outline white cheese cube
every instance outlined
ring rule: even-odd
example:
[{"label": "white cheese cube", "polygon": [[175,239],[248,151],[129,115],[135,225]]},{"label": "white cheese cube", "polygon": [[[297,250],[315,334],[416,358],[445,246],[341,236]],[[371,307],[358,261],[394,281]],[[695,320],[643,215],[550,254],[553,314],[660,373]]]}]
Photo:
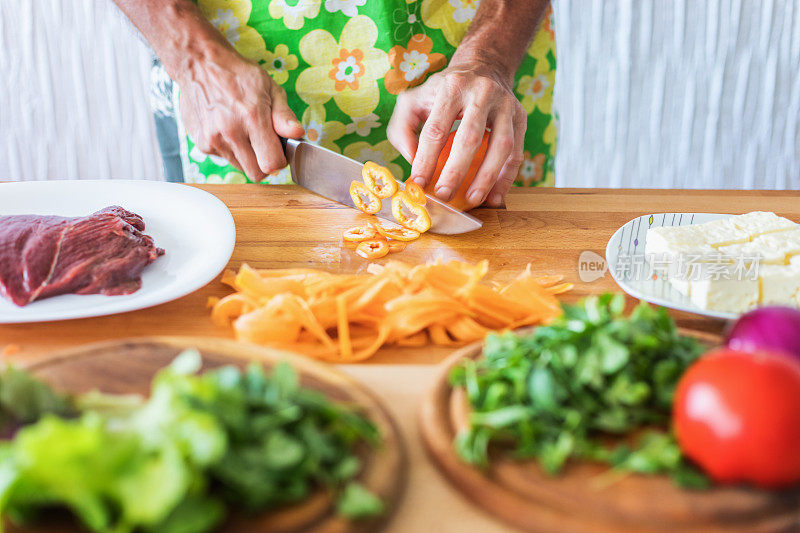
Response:
[{"label": "white cheese cube", "polygon": [[748,260],[758,257],[761,264],[788,264],[791,257],[800,253],[800,230],[793,230],[762,235],[747,243],[721,247],[720,251],[733,257]]},{"label": "white cheese cube", "polygon": [[700,279],[691,281],[691,289],[690,298],[693,304],[702,309],[739,313],[749,310],[757,306],[759,302],[759,281],[748,279]]},{"label": "white cheese cube", "polygon": [[647,233],[645,251],[647,256],[658,255],[713,255],[718,247],[747,242],[751,239],[746,231],[735,226],[729,217],[697,225],[650,228]]},{"label": "white cheese cube", "polygon": [[677,291],[687,296],[697,306],[704,309],[741,313],[760,305],[800,305],[800,225],[770,212],[758,211],[697,225],[652,228],[647,231],[645,253],[652,266],[659,269]]},{"label": "white cheese cube", "polygon": [[788,305],[800,307],[800,261],[794,265],[764,265],[759,267],[760,289],[760,301],[761,305]]},{"label": "white cheese cube", "polygon": [[696,226],[704,238],[705,243],[715,248],[734,244],[747,242],[751,239],[748,232],[734,225],[732,218],[725,218],[716,220],[702,224]]},{"label": "white cheese cube", "polygon": [[682,254],[700,254],[713,253],[714,249],[705,241],[705,235],[698,230],[698,226],[667,226],[663,227],[653,227],[648,230],[646,236],[645,253],[647,257],[658,256],[672,256]]},{"label": "white cheese cube", "polygon": [[732,217],[732,222],[736,227],[741,229],[747,233],[753,239],[758,236],[770,233],[797,229],[798,225],[790,220],[778,216],[774,213],[770,212],[758,211]]},{"label": "white cheese cube", "polygon": [[647,259],[655,270],[668,279],[675,289],[682,294],[689,296],[691,291],[690,280],[700,278],[699,269],[704,268],[707,263],[730,263],[731,261],[718,251],[715,246],[735,242],[747,242],[747,233],[733,226],[729,219],[720,219],[707,223],[688,226],[653,228],[648,231],[645,251]]},{"label": "white cheese cube", "polygon": [[677,291],[686,296],[690,296],[691,292],[691,284],[690,280],[686,279],[682,279],[673,276],[668,279],[670,283]]}]

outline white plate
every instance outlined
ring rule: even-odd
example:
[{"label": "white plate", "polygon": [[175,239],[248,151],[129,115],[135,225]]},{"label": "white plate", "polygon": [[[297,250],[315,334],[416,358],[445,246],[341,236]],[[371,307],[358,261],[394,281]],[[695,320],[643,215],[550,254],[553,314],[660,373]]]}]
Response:
[{"label": "white plate", "polygon": [[[703,223],[732,216],[725,214],[695,213],[661,213],[641,216],[628,222],[616,231],[607,244],[606,253],[606,262],[610,273],[622,290],[634,297],[662,306],[722,319],[736,319],[740,314],[727,312],[712,311],[695,306],[689,298],[679,292],[667,281],[661,278],[629,279],[622,274],[626,269],[635,268],[636,261],[631,258],[638,257],[640,264],[644,257],[647,230],[652,227],[667,226],[683,226]],[[625,263],[621,263],[621,255]]]},{"label": "white plate", "polygon": [[31,214],[69,216],[85,216],[110,205],[118,205],[143,217],[146,225],[145,233],[153,237],[156,245],[167,252],[143,270],[141,289],[129,295],[112,296],[98,295],[64,295],[36,301],[24,307],[19,307],[0,296],[0,323],[38,322],[99,316],[146,308],[176,299],[203,287],[220,273],[230,259],[235,241],[234,221],[227,207],[213,195],[196,188],[180,184],[149,181],[81,180],[4,183],[0,185],[0,215]]}]

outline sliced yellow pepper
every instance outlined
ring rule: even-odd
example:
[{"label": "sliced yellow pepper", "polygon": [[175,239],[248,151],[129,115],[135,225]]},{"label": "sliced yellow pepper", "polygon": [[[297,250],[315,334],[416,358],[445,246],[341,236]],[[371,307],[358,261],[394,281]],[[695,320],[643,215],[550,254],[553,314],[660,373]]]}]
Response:
[{"label": "sliced yellow pepper", "polygon": [[415,230],[403,227],[388,228],[376,222],[371,223],[371,224],[378,234],[379,234],[385,238],[405,242],[409,242],[417,239],[420,237],[420,233]]},{"label": "sliced yellow pepper", "polygon": [[342,233],[343,240],[349,242],[363,242],[361,241],[372,239],[376,237],[377,233],[376,229],[372,225],[355,226],[347,230]]},{"label": "sliced yellow pepper", "polygon": [[426,232],[431,226],[431,221],[429,213],[425,207],[414,202],[410,198],[405,192],[398,192],[392,198],[392,213],[397,222],[407,228],[422,233]]},{"label": "sliced yellow pepper", "polygon": [[356,208],[368,214],[374,214],[381,210],[382,205],[380,199],[366,186],[362,182],[353,181],[350,186],[350,196]]},{"label": "sliced yellow pepper", "polygon": [[425,205],[427,201],[427,198],[424,191],[421,186],[414,182],[409,182],[405,183],[404,191],[409,197],[412,201],[420,205]]},{"label": "sliced yellow pepper", "polygon": [[366,259],[377,259],[386,256],[389,252],[389,244],[384,240],[379,240],[376,239],[360,242],[356,249],[357,254]]},{"label": "sliced yellow pepper", "polygon": [[362,177],[366,185],[378,198],[383,199],[390,198],[398,189],[398,183],[388,168],[379,165],[371,161],[364,164],[362,171]]}]

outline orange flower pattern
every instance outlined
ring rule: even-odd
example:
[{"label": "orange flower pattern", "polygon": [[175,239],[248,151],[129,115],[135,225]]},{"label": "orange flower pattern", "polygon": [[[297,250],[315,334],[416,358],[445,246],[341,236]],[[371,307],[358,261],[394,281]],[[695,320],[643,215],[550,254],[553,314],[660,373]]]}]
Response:
[{"label": "orange flower pattern", "polygon": [[517,180],[520,183],[525,186],[529,186],[538,184],[543,180],[545,159],[545,154],[538,154],[532,157],[529,151],[525,150],[524,153],[524,161],[519,170]]},{"label": "orange flower pattern", "polygon": [[390,69],[385,76],[384,83],[388,92],[392,94],[398,94],[404,90],[421,84],[429,73],[435,72],[443,68],[447,61],[445,55],[438,53],[431,53],[434,44],[429,37],[423,34],[414,34],[405,48],[399,45],[394,46],[389,52]]},{"label": "orange flower pattern", "polygon": [[552,5],[547,8],[547,9],[542,22],[542,29],[549,34],[551,40],[555,39],[555,34],[553,26],[553,14]]},{"label": "orange flower pattern", "polygon": [[341,48],[339,57],[332,60],[333,68],[329,73],[329,77],[336,83],[334,87],[336,91],[342,91],[347,88],[353,90],[357,90],[359,86],[359,82],[358,78],[365,74],[365,70],[363,62],[364,56],[363,52],[359,49],[355,49],[351,51]]}]

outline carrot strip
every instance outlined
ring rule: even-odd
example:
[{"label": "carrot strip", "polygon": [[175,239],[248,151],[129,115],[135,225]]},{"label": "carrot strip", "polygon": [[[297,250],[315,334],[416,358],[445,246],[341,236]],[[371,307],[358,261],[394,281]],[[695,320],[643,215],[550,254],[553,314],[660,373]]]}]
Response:
[{"label": "carrot strip", "polygon": [[296,296],[294,298],[283,300],[286,302],[284,306],[284,311],[293,313],[297,320],[305,329],[325,345],[330,346],[334,345],[333,341],[322,326],[314,314],[306,301]]},{"label": "carrot strip", "polygon": [[556,275],[534,275],[530,265],[510,283],[503,285],[484,281],[488,271],[488,261],[472,264],[456,261],[445,262],[438,260],[428,264],[413,266],[390,259],[381,265],[369,265],[367,274],[339,274],[304,268],[260,270],[243,265],[237,273],[225,272],[223,282],[233,287],[235,292],[223,298],[210,298],[211,318],[217,325],[233,327],[237,339],[297,352],[325,361],[343,363],[359,362],[371,357],[384,345],[389,343],[409,347],[420,347],[431,343],[444,346],[457,345],[482,339],[489,332],[548,322],[561,312],[556,295],[571,289],[573,284],[562,282],[563,277]]},{"label": "carrot strip", "polygon": [[336,303],[338,318],[338,328],[340,352],[343,358],[346,359],[352,358],[353,353],[351,340],[350,337],[350,329],[347,315],[346,302],[343,296],[337,296]]},{"label": "carrot strip", "polygon": [[424,330],[417,333],[398,340],[396,343],[398,346],[407,347],[420,347],[425,346],[428,342],[428,336]]},{"label": "carrot strip", "polygon": [[221,277],[221,282],[234,288],[236,288],[235,285],[236,274],[233,270],[226,269],[223,273]]},{"label": "carrot strip", "polygon": [[537,283],[544,287],[550,287],[558,283],[563,280],[564,276],[560,275],[551,275],[547,276],[541,276],[533,278]]},{"label": "carrot strip", "polygon": [[234,293],[221,299],[213,305],[211,316],[212,320],[216,325],[223,326],[229,326],[231,321],[243,315],[248,313],[257,307],[257,303],[242,293]]},{"label": "carrot strip", "polygon": [[574,287],[574,283],[563,283],[548,287],[545,289],[551,294],[560,294],[566,292],[570,290]]},{"label": "carrot strip", "polygon": [[458,342],[450,338],[445,327],[440,324],[433,324],[428,328],[428,332],[432,342],[437,345],[444,346],[448,346],[460,344]]}]

